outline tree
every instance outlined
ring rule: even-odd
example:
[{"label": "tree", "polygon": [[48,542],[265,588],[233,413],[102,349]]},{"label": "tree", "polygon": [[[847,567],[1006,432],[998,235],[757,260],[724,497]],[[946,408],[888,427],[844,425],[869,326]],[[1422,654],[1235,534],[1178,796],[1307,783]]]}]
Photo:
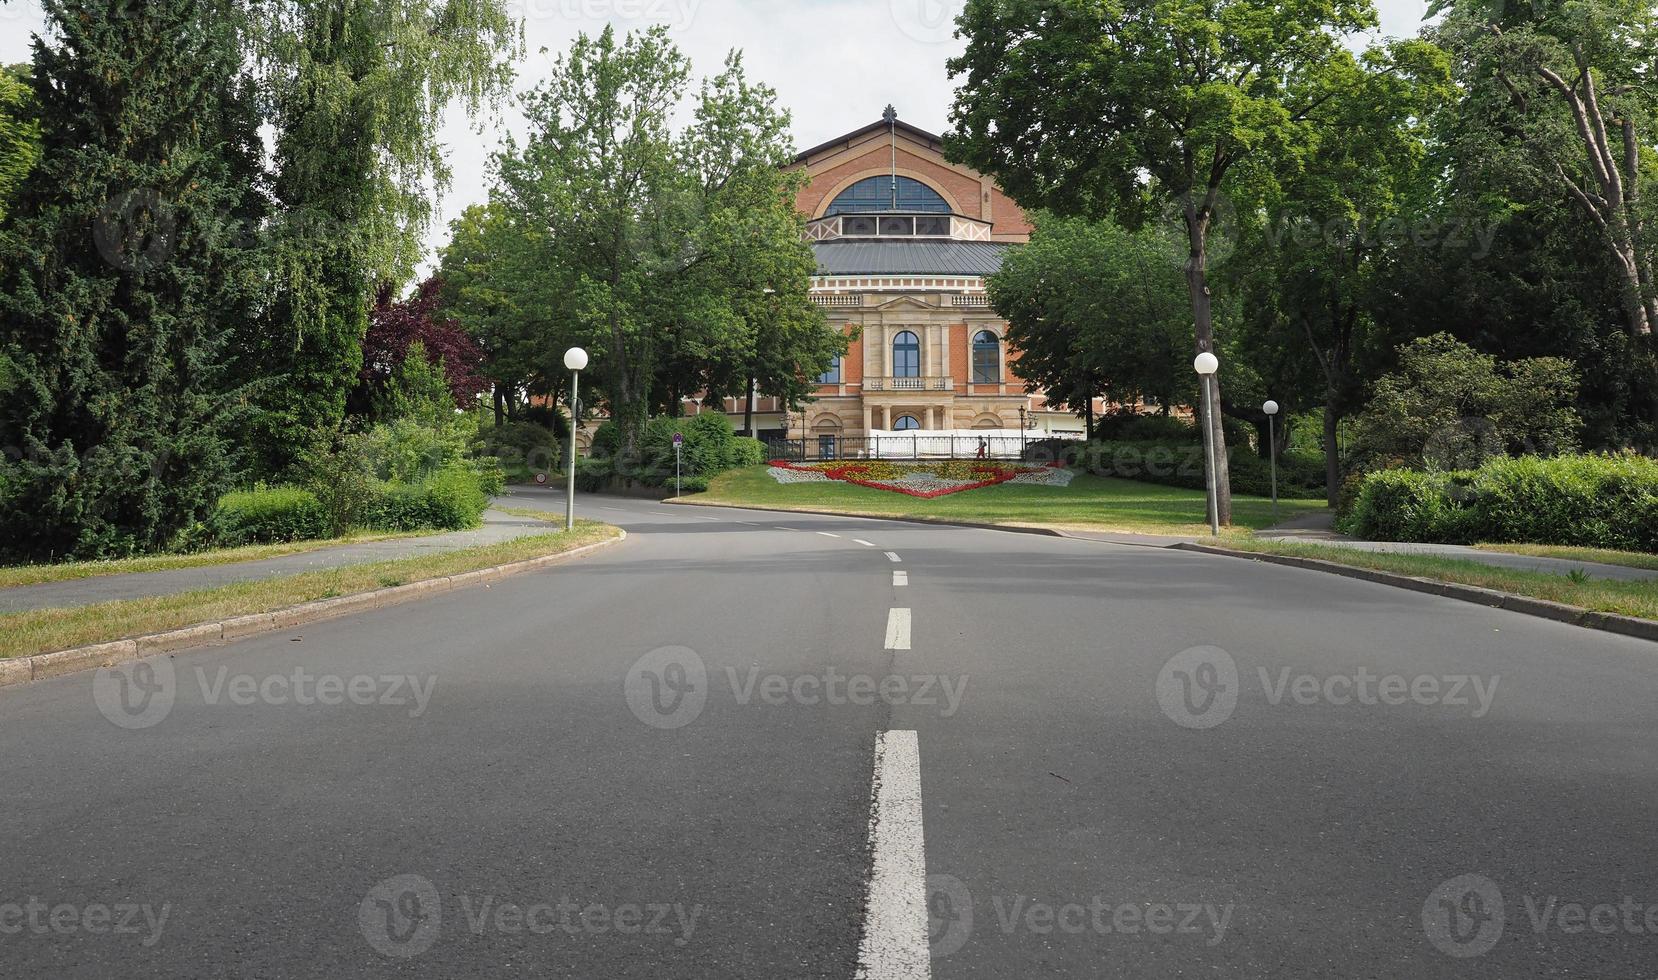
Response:
[{"label": "tree", "polygon": [[40,109],[42,154],[13,201],[13,211],[0,237],[0,342],[13,366],[13,385],[0,398],[0,441],[7,447],[6,502],[0,509],[0,552],[11,558],[99,557],[160,548],[215,508],[232,468],[225,432],[236,420],[226,401],[220,363],[225,321],[247,306],[248,256],[223,219],[257,206],[246,172],[260,142],[244,84],[238,22],[229,4],[186,0],[75,2],[48,1],[49,34],[35,39],[33,96]]},{"label": "tree", "polygon": [[[1289,168],[1319,123],[1314,118],[1354,59],[1342,44],[1346,36],[1377,23],[1369,0],[968,0],[959,22],[968,50],[948,64],[952,77],[962,77],[951,114],[955,129],[946,149],[953,158],[996,176],[1016,201],[1066,214],[1109,215],[1132,228],[1167,204],[1176,209],[1187,240],[1186,273],[1197,351],[1216,349],[1210,274],[1212,236],[1228,192],[1240,200],[1253,197],[1278,169]],[[1223,428],[1219,414],[1209,420],[1219,447],[1220,519],[1230,521],[1230,496]]]},{"label": "tree", "polygon": [[420,361],[428,361],[442,372],[451,409],[470,406],[489,383],[480,375],[482,352],[456,321],[442,314],[440,307],[443,282],[433,277],[420,285],[408,300],[394,301],[390,287],[382,287],[370,316],[370,324],[363,342],[363,362],[358,386],[350,400],[353,414],[380,420],[386,417],[384,406],[396,375],[418,351]]},{"label": "tree", "polygon": [[1089,437],[1094,435],[1093,401],[1102,395],[1125,404],[1149,397],[1166,407],[1193,389],[1183,355],[1189,307],[1176,243],[1159,228],[1129,232],[1110,222],[1062,218],[1038,212],[1031,243],[1011,249],[1000,270],[987,280],[993,307],[1008,321],[1008,345],[1019,354],[1019,371],[1030,391],[1044,391],[1084,418]]},{"label": "tree", "polygon": [[[593,381],[620,429],[624,454],[635,455],[647,415],[700,389],[729,390],[734,370],[785,377],[821,373],[846,342],[822,327],[822,314],[809,302],[810,254],[790,192],[794,178],[780,170],[793,154],[785,136],[788,121],[770,89],[745,82],[740,57],[729,56],[722,74],[703,86],[689,127],[676,135],[670,117],[690,78],[690,65],[659,27],[619,39],[609,27],[597,39],[582,34],[523,105],[533,132],[523,148],[510,141],[499,159],[502,203],[522,218],[541,252],[541,292],[556,299],[557,333],[581,344],[593,355]],[[778,338],[799,338],[799,324],[815,322],[824,337],[807,350],[781,355],[789,371],[763,364],[755,352],[765,326]]]},{"label": "tree", "polygon": [[1378,380],[1373,400],[1357,418],[1358,449],[1374,462],[1394,462],[1440,470],[1473,469],[1492,456],[1525,454],[1550,455],[1575,450],[1580,422],[1571,405],[1578,387],[1572,363],[1558,358],[1536,358],[1500,363],[1443,333],[1418,339],[1400,348],[1400,370]]},{"label": "tree", "polygon": [[40,126],[31,88],[29,67],[25,65],[10,66],[0,65],[0,223],[4,220],[8,202],[34,165],[39,153]]},{"label": "tree", "polygon": [[[1651,144],[1658,129],[1658,92],[1652,81],[1658,66],[1658,22],[1651,0],[1548,0],[1530,4],[1495,4],[1482,0],[1438,4],[1451,10],[1438,35],[1457,55],[1457,72],[1471,104],[1467,128],[1457,135],[1469,155],[1504,182],[1526,186],[1531,192],[1563,195],[1594,228],[1617,273],[1619,293],[1629,334],[1644,344],[1648,373],[1656,376],[1652,333],[1658,322],[1658,291],[1654,256],[1658,249],[1651,206],[1642,192],[1657,159]],[[1658,424],[1658,383],[1650,386],[1650,420]]]},{"label": "tree", "polygon": [[274,294],[268,316],[244,329],[239,348],[243,376],[266,380],[258,389],[263,418],[255,434],[262,471],[275,473],[290,465],[312,433],[338,427],[362,365],[361,349],[373,289],[382,282],[407,282],[419,253],[419,236],[430,216],[429,185],[442,190],[450,178],[435,134],[445,109],[457,101],[470,113],[495,105],[511,83],[510,63],[522,46],[504,0],[283,0],[246,4],[274,136],[275,194],[280,210],[268,252]]},{"label": "tree", "polygon": [[1236,272],[1243,282],[1245,301],[1262,355],[1253,359],[1259,368],[1278,374],[1275,393],[1282,403],[1292,388],[1281,365],[1311,359],[1321,383],[1328,502],[1335,506],[1342,482],[1338,437],[1341,419],[1362,404],[1363,388],[1357,361],[1375,327],[1371,313],[1387,290],[1388,260],[1394,251],[1416,247],[1421,237],[1411,229],[1438,227],[1412,210],[1422,203],[1430,119],[1450,95],[1448,59],[1440,49],[1423,41],[1405,41],[1367,50],[1357,64],[1332,67],[1336,94],[1319,111],[1325,124],[1310,134],[1299,168],[1271,187],[1263,200],[1262,221],[1245,241],[1254,260]]}]

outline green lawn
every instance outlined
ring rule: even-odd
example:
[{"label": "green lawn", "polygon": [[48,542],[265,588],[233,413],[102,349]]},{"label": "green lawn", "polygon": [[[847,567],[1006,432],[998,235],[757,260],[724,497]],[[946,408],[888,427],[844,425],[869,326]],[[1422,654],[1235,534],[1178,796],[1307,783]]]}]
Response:
[{"label": "green lawn", "polygon": [[1658,581],[1572,580],[1569,576],[1501,568],[1468,560],[1424,555],[1370,552],[1336,546],[1253,538],[1214,539],[1214,544],[1237,550],[1315,559],[1346,565],[1480,587],[1572,605],[1597,611],[1658,620]]},{"label": "green lawn", "polygon": [[368,532],[356,533],[339,538],[217,549],[186,553],[149,555],[126,559],[24,565],[0,567],[0,588],[75,580],[110,575],[204,567],[277,557],[342,545],[412,537],[443,532],[421,531],[390,533]]},{"label": "green lawn", "polygon": [[[686,503],[719,503],[760,507],[827,511],[868,516],[887,516],[1194,536],[1208,534],[1204,492],[1079,474],[1069,488],[1005,484],[943,496],[929,500],[843,483],[778,484],[762,465],[723,473],[713,480],[708,492],[684,497]],[[1234,497],[1234,524],[1240,528],[1263,529],[1275,524],[1269,499]],[[1323,501],[1281,501],[1279,515],[1284,521],[1301,512],[1326,509]]]},{"label": "green lawn", "polygon": [[578,521],[574,533],[560,531],[465,549],[242,582],[192,592],[71,607],[54,607],[0,615],[0,658],[24,656],[271,611],[313,601],[401,585],[559,553],[618,537],[620,530],[596,521]]},{"label": "green lawn", "polygon": [[1652,554],[1585,547],[1502,543],[1475,545],[1482,550],[1511,553],[1529,556],[1618,565],[1643,569],[1658,570],[1658,555]]}]

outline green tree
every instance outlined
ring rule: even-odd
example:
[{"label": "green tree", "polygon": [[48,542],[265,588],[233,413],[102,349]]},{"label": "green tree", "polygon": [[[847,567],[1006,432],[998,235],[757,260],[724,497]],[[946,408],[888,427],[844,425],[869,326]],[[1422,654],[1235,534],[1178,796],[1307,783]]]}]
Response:
[{"label": "green tree", "polygon": [[[1277,171],[1291,167],[1321,122],[1315,118],[1354,63],[1344,38],[1377,22],[1369,0],[968,0],[959,22],[968,50],[948,66],[961,81],[952,112],[955,131],[946,152],[997,177],[1016,201],[1066,214],[1111,215],[1130,227],[1171,205],[1187,235],[1186,275],[1198,351],[1216,349],[1210,274],[1212,237],[1227,196],[1251,200]],[[1230,519],[1229,481],[1222,451],[1219,478],[1221,519]],[[1219,446],[1225,445],[1219,413],[1210,422]]]},{"label": "green tree", "polygon": [[1189,302],[1179,264],[1170,255],[1179,246],[1162,229],[1148,228],[1132,233],[1112,223],[1038,213],[1031,242],[1010,250],[1000,270],[987,280],[994,309],[1009,322],[1007,342],[1019,355],[1019,371],[1030,391],[1045,391],[1084,418],[1089,437],[1093,437],[1093,400],[1102,395],[1124,404],[1148,398],[1166,407],[1194,389],[1183,355],[1189,330]]},{"label": "green tree", "polygon": [[1400,348],[1400,369],[1377,380],[1373,399],[1356,420],[1357,449],[1373,464],[1397,464],[1441,470],[1473,469],[1492,456],[1528,454],[1551,455],[1575,450],[1580,422],[1572,405],[1578,387],[1573,364],[1560,358],[1534,358],[1502,363],[1442,333],[1418,339]]},{"label": "green tree", "polygon": [[259,140],[246,102],[238,21],[230,4],[184,0],[75,2],[52,0],[45,5],[51,30],[35,41],[33,93],[42,121],[42,156],[19,190],[0,242],[0,343],[14,367],[14,384],[0,399],[0,441],[8,448],[7,500],[0,510],[0,551],[12,558],[94,557],[157,549],[216,507],[230,472],[225,429],[235,421],[224,400],[220,364],[224,323],[247,303],[247,256],[223,219],[253,206],[245,170]]},{"label": "green tree", "polygon": [[[1332,67],[1336,93],[1319,112],[1326,125],[1309,134],[1300,167],[1273,185],[1263,199],[1260,224],[1243,240],[1253,261],[1232,268],[1242,282],[1245,332],[1257,334],[1244,343],[1255,350],[1251,366],[1275,382],[1264,392],[1294,408],[1290,394],[1310,372],[1320,379],[1328,503],[1335,505],[1342,481],[1339,442],[1340,421],[1363,404],[1363,382],[1358,363],[1376,327],[1371,312],[1388,292],[1389,257],[1399,250],[1426,247],[1445,234],[1416,210],[1432,177],[1427,172],[1430,118],[1452,94],[1447,55],[1423,41],[1406,41],[1368,50],[1356,64]],[[1257,413],[1252,407],[1235,412],[1248,418]],[[1431,229],[1431,240],[1416,232]]]},{"label": "green tree", "polygon": [[[745,82],[740,57],[729,57],[722,73],[703,86],[687,128],[676,134],[670,119],[690,80],[691,66],[660,27],[619,38],[608,28],[597,38],[581,35],[524,104],[533,132],[522,148],[510,141],[500,157],[503,203],[534,229],[542,271],[535,291],[555,298],[556,335],[582,344],[594,356],[593,380],[619,426],[624,454],[635,455],[647,415],[699,390],[729,391],[736,373],[759,378],[770,373],[774,390],[797,383],[786,380],[822,372],[846,342],[828,331],[806,292],[813,267],[790,192],[795,178],[780,170],[793,154],[786,138],[787,120],[770,89]],[[807,349],[757,356],[757,345],[768,335],[777,343],[807,338]],[[816,322],[820,336],[808,336],[799,326]]]},{"label": "green tree", "polygon": [[419,254],[420,235],[430,217],[429,187],[443,188],[451,178],[435,135],[445,109],[457,102],[470,113],[495,105],[511,83],[510,63],[522,46],[505,0],[285,0],[245,4],[275,136],[275,196],[279,206],[268,255],[273,293],[269,315],[243,330],[238,349],[243,377],[262,380],[256,397],[264,413],[254,434],[261,470],[274,473],[288,467],[314,434],[338,427],[361,366],[361,345],[374,286],[407,281]]},{"label": "green tree", "polygon": [[30,82],[30,68],[26,65],[8,66],[0,65],[0,222],[4,221],[8,202],[34,165],[39,153],[40,127]]}]

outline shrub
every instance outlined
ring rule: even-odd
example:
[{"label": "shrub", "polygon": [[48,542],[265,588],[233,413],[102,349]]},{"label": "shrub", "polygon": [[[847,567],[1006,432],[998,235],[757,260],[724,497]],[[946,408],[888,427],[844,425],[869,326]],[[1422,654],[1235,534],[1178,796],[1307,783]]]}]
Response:
[{"label": "shrub", "polygon": [[610,458],[594,456],[579,458],[576,464],[575,480],[578,492],[589,493],[602,491],[615,473]]},{"label": "shrub", "polygon": [[267,544],[329,537],[329,523],[326,511],[315,495],[307,490],[293,487],[275,487],[228,494],[221,499],[215,512],[209,520],[206,536],[219,546],[232,547],[251,544]]},{"label": "shrub", "polygon": [[1444,474],[1395,469],[1366,475],[1342,528],[1350,533],[1380,540],[1412,540],[1445,543],[1524,542],[1658,552],[1658,461],[1632,454],[1508,458],[1491,460],[1476,470]]},{"label": "shrub", "polygon": [[733,444],[733,455],[732,468],[757,465],[767,462],[767,454],[765,445],[759,439],[747,437],[735,437]]},{"label": "shrub", "polygon": [[[710,478],[702,475],[690,475],[681,477],[679,490],[683,494],[689,494],[705,492],[709,489]],[[670,480],[667,486],[672,487],[674,483]]]},{"label": "shrub", "polygon": [[390,531],[413,531],[430,529],[459,530],[478,527],[488,503],[477,474],[467,467],[456,466],[444,470],[418,483],[389,484],[382,487],[375,501],[368,509],[367,524],[375,530]]},{"label": "shrub", "polygon": [[527,479],[538,473],[560,473],[563,444],[561,437],[555,430],[534,422],[518,421],[481,428],[474,449],[480,458],[489,458],[498,461],[501,468],[512,473],[516,478]]},{"label": "shrub", "polygon": [[355,446],[368,468],[380,480],[394,482],[419,482],[468,458],[468,438],[465,430],[458,423],[436,428],[404,417],[394,421],[378,425],[356,439]]}]

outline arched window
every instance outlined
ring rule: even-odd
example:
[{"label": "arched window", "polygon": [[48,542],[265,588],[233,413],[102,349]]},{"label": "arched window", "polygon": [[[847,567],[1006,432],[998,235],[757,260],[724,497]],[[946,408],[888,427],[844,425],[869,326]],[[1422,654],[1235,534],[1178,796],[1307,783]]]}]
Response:
[{"label": "arched window", "polygon": [[975,334],[972,346],[972,383],[989,384],[999,383],[1001,379],[1000,348],[998,338],[990,331],[986,330]]},{"label": "arched window", "polygon": [[825,217],[848,213],[864,213],[894,211],[940,213],[948,214],[952,211],[949,203],[933,189],[920,181],[904,176],[897,177],[896,202],[894,198],[894,180],[892,176],[876,176],[857,181],[838,195],[825,212]]},{"label": "arched window", "polygon": [[920,349],[919,340],[916,334],[908,330],[897,333],[893,341],[893,376],[897,378],[915,378],[920,376]]},{"label": "arched window", "polygon": [[918,430],[921,428],[920,424],[913,416],[907,415],[903,415],[896,419],[893,425],[893,431],[907,431]]}]

